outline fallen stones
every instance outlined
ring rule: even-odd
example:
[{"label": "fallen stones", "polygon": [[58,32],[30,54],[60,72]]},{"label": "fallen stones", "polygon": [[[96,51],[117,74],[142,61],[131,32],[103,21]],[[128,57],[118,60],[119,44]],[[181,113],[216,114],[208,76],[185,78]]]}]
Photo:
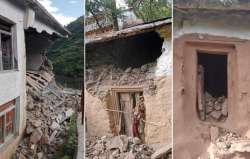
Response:
[{"label": "fallen stones", "polygon": [[50,137],[49,136],[48,142],[49,144],[53,142],[54,141],[57,134],[57,131],[54,131]]},{"label": "fallen stones", "polygon": [[[250,139],[246,137],[243,137],[235,133],[231,132],[227,130],[223,130],[222,128],[218,128],[212,127],[210,131],[214,131],[211,136],[215,136],[212,138],[214,138],[209,147],[207,152],[208,154],[206,155],[210,157],[208,158],[230,158],[233,156],[237,156],[241,154],[246,154],[249,157],[244,156],[244,155],[241,157],[246,158],[250,157],[249,156],[250,150]],[[218,135],[218,129],[220,129],[220,133]]]},{"label": "fallen stones", "polygon": [[228,107],[227,100],[225,96],[217,97],[219,98],[214,97],[210,94],[207,91],[204,96],[205,102],[205,115],[204,112],[199,112],[199,114],[202,120],[210,121],[214,121],[218,122],[221,121],[225,121],[228,115]]},{"label": "fallen stones", "polygon": [[53,90],[51,91],[52,88],[47,88],[42,92],[36,92],[28,87],[27,96],[27,122],[24,137],[21,141],[17,149],[16,154],[17,158],[29,159],[33,158],[38,159],[52,159],[55,153],[59,147],[64,143],[66,134],[68,119],[74,114],[75,110],[79,107],[80,103],[80,97],[77,95],[70,95],[62,94],[60,89],[53,86]]},{"label": "fallen stones", "polygon": [[217,121],[219,120],[222,114],[221,111],[212,111],[210,114],[211,117]]},{"label": "fallen stones", "polygon": [[44,152],[39,152],[37,155],[37,159],[43,159],[44,154],[42,153]]},{"label": "fallen stones", "polygon": [[119,159],[150,159],[151,156],[154,152],[154,150],[148,146],[141,143],[141,141],[138,141],[138,138],[128,137],[124,135],[119,135],[121,136],[117,136],[107,137],[107,136],[100,138],[96,137],[94,138],[87,139],[86,144],[86,158],[90,158],[92,159],[96,158]]},{"label": "fallen stones", "polygon": [[51,130],[56,130],[60,129],[60,125],[55,121],[54,120],[50,127]]},{"label": "fallen stones", "polygon": [[30,125],[32,124],[28,124],[26,128],[26,134],[28,134],[28,135],[32,133],[34,130],[33,126]]},{"label": "fallen stones", "polygon": [[128,138],[126,136],[122,135],[121,136],[117,136],[111,139],[108,145],[108,149],[110,150],[115,149],[119,149],[121,153],[122,152],[125,152],[127,150],[128,144]]},{"label": "fallen stones", "polygon": [[32,125],[36,128],[40,127],[42,125],[42,121],[40,120],[34,120],[36,121],[32,121]]},{"label": "fallen stones", "polygon": [[32,134],[30,138],[30,143],[35,144],[36,144],[41,140],[43,133],[41,130],[41,128],[40,130],[39,128],[35,130]]},{"label": "fallen stones", "polygon": [[28,159],[22,154],[20,154],[18,158],[19,159]]},{"label": "fallen stones", "polygon": [[[123,70],[114,66],[115,65],[108,65],[95,67],[94,69],[90,68],[89,67],[86,71],[86,88],[88,92],[95,96],[97,96],[101,99],[103,99],[107,96],[109,89],[105,88],[105,86],[109,86],[113,85],[113,86],[134,85],[144,85],[147,90],[145,93],[155,94],[156,86],[155,88],[155,85],[148,86],[152,83],[149,83],[154,80],[155,76],[156,63],[149,63],[147,64],[140,66],[142,67],[135,68],[129,67]],[[149,91],[153,91],[152,93]]]},{"label": "fallen stones", "polygon": [[152,154],[151,159],[159,159],[164,158],[165,159],[169,158],[170,159],[171,158],[170,154],[171,155],[172,148],[171,145],[167,145],[159,149],[155,152]]},{"label": "fallen stones", "polygon": [[133,138],[132,139],[134,144],[139,145],[141,142],[141,140],[137,137]]},{"label": "fallen stones", "polygon": [[134,154],[133,155],[132,151],[131,151],[127,153],[126,152],[125,159],[135,159],[136,158]]}]

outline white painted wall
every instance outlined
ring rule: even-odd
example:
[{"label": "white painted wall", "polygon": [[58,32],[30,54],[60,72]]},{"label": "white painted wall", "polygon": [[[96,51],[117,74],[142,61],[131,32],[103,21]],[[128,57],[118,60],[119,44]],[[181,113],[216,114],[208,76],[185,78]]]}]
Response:
[{"label": "white painted wall", "polygon": [[[16,35],[15,35],[17,39],[16,44],[16,49],[18,57],[18,66],[19,70],[17,71],[0,71],[0,104],[3,104],[20,96],[20,111],[21,109],[20,115],[19,132],[21,133],[24,128],[25,124],[25,120],[26,114],[25,110],[26,100],[26,90],[25,85],[26,81],[25,76],[26,68],[25,43],[24,30],[23,28],[24,12],[20,9],[12,5],[12,4],[5,0],[1,0],[0,3],[0,15],[14,22],[15,23]],[[12,152],[17,144],[16,144],[20,138],[20,136],[18,136],[11,144],[4,146],[4,150],[0,151],[0,159],[5,158],[3,159],[7,159],[11,154],[10,152]]]},{"label": "white painted wall", "polygon": [[[217,36],[232,37],[243,39],[250,39],[250,34],[249,30],[250,26],[250,21],[249,17],[239,16],[225,16],[223,17],[218,14],[217,16],[207,16],[207,18],[201,17],[195,16],[197,17],[191,17],[188,19],[184,20],[181,22],[174,22],[174,38],[180,37],[181,36],[185,34],[195,33],[206,34]],[[182,19],[179,17],[175,19]]]},{"label": "white painted wall", "polygon": [[[26,8],[19,8],[12,3],[8,0],[0,0],[0,17],[7,19],[13,22],[15,30],[16,44],[15,44],[18,57],[18,71],[0,71],[0,105],[5,103],[18,97],[20,97],[20,105],[19,136],[18,136],[10,141],[6,141],[5,145],[0,147],[0,159],[8,159],[15,150],[21,137],[25,127],[26,121],[26,63],[26,53],[25,36],[24,27],[28,25],[24,23],[28,21],[25,16],[26,14]],[[35,19],[34,23],[31,23],[37,30],[39,32],[45,31],[50,34],[58,32],[45,24]]]},{"label": "white painted wall", "polygon": [[163,43],[162,50],[162,54],[157,60],[157,65],[156,70],[155,72],[156,76],[168,76],[172,75],[172,39],[170,38],[166,38]]}]

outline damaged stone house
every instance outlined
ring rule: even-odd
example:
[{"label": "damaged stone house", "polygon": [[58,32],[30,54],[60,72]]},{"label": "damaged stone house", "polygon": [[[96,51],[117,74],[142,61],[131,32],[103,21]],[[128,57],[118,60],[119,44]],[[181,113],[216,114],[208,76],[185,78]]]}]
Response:
[{"label": "damaged stone house", "polygon": [[[45,57],[46,49],[52,40],[59,37],[66,37],[70,33],[61,25],[39,4],[37,0],[1,0],[0,3],[0,75],[0,159],[8,159],[14,152],[23,134],[26,123],[26,73],[36,71],[40,69],[40,67],[46,63]],[[38,76],[32,75],[32,79]],[[44,83],[40,82],[41,86]],[[48,79],[42,79],[45,81]]]},{"label": "damaged stone house", "polygon": [[110,135],[122,135],[133,136],[132,129],[132,110],[138,104],[140,95],[144,97],[146,110],[145,121],[146,125],[144,131],[145,135],[142,141],[148,145],[153,145],[158,148],[167,145],[171,147],[172,125],[172,121],[171,116],[172,110],[171,106],[172,102],[171,97],[172,72],[171,71],[172,66],[171,49],[171,30],[172,18],[166,18],[147,23],[139,24],[115,32],[113,31],[105,32],[101,34],[90,35],[86,37],[86,75],[85,84],[86,82],[85,99],[86,129],[87,136],[95,136],[100,137]]},{"label": "damaged stone house", "polygon": [[[94,16],[90,15],[86,16],[85,21],[86,24],[84,30],[85,28],[85,36],[89,37],[89,38],[99,34],[101,34],[105,32],[112,32],[114,28],[113,24],[112,23],[109,18],[106,17],[104,12],[100,12]],[[143,21],[141,19],[137,18],[133,11],[132,12],[132,8],[128,8],[126,9],[122,9],[120,18],[119,16],[118,19],[118,28],[119,30],[127,28],[133,26],[137,24],[143,23]]]},{"label": "damaged stone house", "polygon": [[203,159],[211,158],[226,159],[241,157],[245,158],[249,158],[250,119],[249,98],[250,89],[249,80],[249,66],[250,33],[249,29],[250,25],[250,16],[245,16],[250,14],[250,7],[249,3],[240,1],[239,3],[225,6],[205,3],[201,3],[178,1],[174,7],[175,18],[174,23],[174,105],[173,109],[174,115],[174,145],[173,157],[180,159],[193,159],[199,157]]}]

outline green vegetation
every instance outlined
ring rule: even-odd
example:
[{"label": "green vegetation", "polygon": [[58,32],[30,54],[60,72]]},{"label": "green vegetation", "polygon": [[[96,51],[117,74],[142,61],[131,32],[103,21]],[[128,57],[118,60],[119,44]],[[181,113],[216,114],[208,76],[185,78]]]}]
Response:
[{"label": "green vegetation", "polygon": [[[128,7],[132,9],[138,18],[142,19],[144,22],[148,22],[163,18],[165,18],[169,16],[171,16],[171,1],[169,0],[125,0],[126,3]],[[102,28],[102,25],[100,23],[98,18],[97,18],[99,14],[101,14],[107,17],[113,25],[115,30],[119,29],[118,28],[118,24],[117,17],[123,18],[122,17],[122,13],[124,9],[125,8],[117,8],[116,5],[116,0],[87,0],[86,3],[86,8],[87,14],[90,14],[95,18],[96,24],[100,27],[98,28]]]},{"label": "green vegetation", "polygon": [[88,14],[90,14],[95,18],[96,22],[96,24],[100,27],[98,28],[102,28],[102,26],[99,21],[97,17],[99,13],[101,13],[105,15],[113,25],[115,30],[118,30],[118,22],[117,17],[121,16],[121,14],[122,10],[117,8],[116,5],[116,0],[86,0],[86,10]]},{"label": "green vegetation", "polygon": [[171,1],[167,0],[131,0],[127,0],[126,2],[128,6],[132,8],[135,14],[145,22],[148,22],[163,18],[165,18],[171,16]]},{"label": "green vegetation", "polygon": [[77,153],[77,120],[76,122],[77,118],[75,114],[74,116],[71,117],[70,122],[68,125],[69,126],[69,130],[66,132],[67,134],[65,138],[66,139],[67,139],[65,143],[62,145],[61,146],[57,152],[54,156],[53,158],[56,159],[74,159]]},{"label": "green vegetation", "polygon": [[84,34],[84,19],[85,18],[81,17],[75,21],[71,23],[67,26],[67,29],[73,34],[67,38],[62,38],[54,42],[54,44],[50,47],[48,51],[48,55],[49,59],[53,62],[54,71],[56,75],[75,78],[82,78],[84,74],[83,72],[84,64],[84,38],[83,40]]}]

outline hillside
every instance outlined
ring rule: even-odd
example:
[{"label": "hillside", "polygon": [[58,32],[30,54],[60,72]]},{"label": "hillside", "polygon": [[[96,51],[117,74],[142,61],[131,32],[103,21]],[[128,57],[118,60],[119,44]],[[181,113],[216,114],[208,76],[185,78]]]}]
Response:
[{"label": "hillside", "polygon": [[54,72],[57,78],[57,80],[62,77],[69,79],[71,78],[74,79],[81,79],[83,78],[84,70],[83,72],[84,64],[84,38],[83,40],[84,33],[84,29],[83,31],[84,25],[84,20],[83,16],[81,17],[80,17],[75,21],[71,23],[67,26],[67,29],[73,34],[68,38],[63,38],[56,41],[54,43],[49,49],[48,52],[48,56],[51,61],[52,61],[54,69]]}]

